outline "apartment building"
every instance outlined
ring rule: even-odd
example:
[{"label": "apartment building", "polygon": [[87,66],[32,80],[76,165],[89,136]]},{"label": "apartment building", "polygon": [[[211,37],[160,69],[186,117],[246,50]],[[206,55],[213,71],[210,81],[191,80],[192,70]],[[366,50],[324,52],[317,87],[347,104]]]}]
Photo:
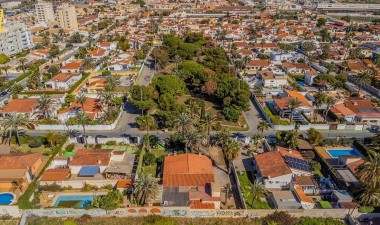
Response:
[{"label": "apartment building", "polygon": [[0,53],[3,53],[7,55],[11,55],[19,53],[26,49],[33,47],[33,43],[30,31],[26,26],[25,24],[16,22],[12,22],[7,24],[6,23],[6,28],[4,31],[0,32]]},{"label": "apartment building", "polygon": [[75,31],[78,30],[77,14],[76,13],[75,6],[71,5],[65,3],[57,7],[56,13],[56,17],[57,21],[58,22],[60,27],[64,29],[73,30]]},{"label": "apartment building", "polygon": [[39,23],[41,23],[46,24],[46,25],[50,23],[55,22],[55,18],[54,14],[53,5],[51,2],[48,2],[40,0],[35,4],[37,19]]}]

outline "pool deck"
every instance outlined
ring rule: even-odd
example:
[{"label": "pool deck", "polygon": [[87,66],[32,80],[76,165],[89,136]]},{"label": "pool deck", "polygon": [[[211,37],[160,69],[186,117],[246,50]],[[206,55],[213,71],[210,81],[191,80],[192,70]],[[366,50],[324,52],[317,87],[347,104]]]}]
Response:
[{"label": "pool deck", "polygon": [[333,149],[340,150],[351,150],[352,148],[353,147],[341,146],[332,146],[322,147],[319,146],[315,147],[315,149],[319,155],[323,157],[325,159],[330,159],[332,158],[328,152],[326,151],[329,150],[335,150]]},{"label": "pool deck", "polygon": [[105,191],[100,191],[82,192],[80,191],[76,192],[71,191],[69,192],[43,192],[41,195],[40,200],[40,204],[44,207],[54,206],[54,204],[57,200],[59,196],[74,196],[93,195],[105,195],[109,192]]}]

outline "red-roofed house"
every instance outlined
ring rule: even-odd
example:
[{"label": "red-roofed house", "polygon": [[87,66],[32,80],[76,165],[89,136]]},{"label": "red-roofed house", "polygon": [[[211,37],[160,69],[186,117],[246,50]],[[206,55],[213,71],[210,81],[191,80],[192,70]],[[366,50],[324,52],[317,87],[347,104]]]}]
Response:
[{"label": "red-roofed house", "polygon": [[82,64],[83,63],[78,61],[75,61],[66,63],[64,61],[63,65],[60,70],[61,70],[61,73],[80,73],[81,68]]},{"label": "red-roofed house", "polygon": [[164,206],[173,207],[187,207],[199,209],[220,209],[220,188],[215,182],[213,169],[211,160],[206,156],[194,154],[179,154],[181,155],[166,156],[164,160],[163,185],[164,188],[163,193]]},{"label": "red-roofed house", "polygon": [[26,98],[22,99],[14,99],[9,102],[1,111],[0,109],[0,113],[3,117],[8,114],[22,114],[29,118],[33,119],[36,118],[38,110],[37,109],[38,99],[30,98]]},{"label": "red-roofed house", "polygon": [[307,115],[311,115],[312,111],[313,113],[313,108],[305,96],[298,92],[289,90],[285,90],[282,94],[281,97],[277,97],[273,98],[274,103],[274,107],[283,118],[285,115],[289,115],[291,114],[291,110],[289,108],[288,101],[291,99],[295,98],[299,100],[301,104],[295,110],[299,112],[303,112]]},{"label": "red-roofed house", "polygon": [[73,73],[69,74],[64,73],[60,73],[49,80],[50,81],[45,82],[45,88],[47,89],[64,90],[68,89],[79,80],[81,79],[82,75],[83,74],[77,74]]},{"label": "red-roofed house", "polygon": [[86,98],[86,100],[84,104],[83,103],[83,108],[82,110],[82,105],[76,102],[73,102],[68,108],[61,110],[58,114],[58,119],[60,122],[64,122],[70,118],[75,116],[84,111],[89,117],[92,121],[93,120],[97,118],[101,115],[102,111],[102,109],[101,104],[100,104],[98,99],[94,98]]},{"label": "red-roofed house", "polygon": [[103,48],[99,48],[92,51],[89,51],[87,54],[87,56],[93,59],[100,59],[104,57],[109,55],[109,51]]},{"label": "red-roofed house", "polygon": [[99,172],[100,174],[104,172],[107,167],[109,166],[111,159],[111,154],[113,150],[95,149],[78,149],[69,164],[69,166],[71,170],[71,174],[78,174],[82,168],[82,167],[87,166],[95,166],[99,167]]}]

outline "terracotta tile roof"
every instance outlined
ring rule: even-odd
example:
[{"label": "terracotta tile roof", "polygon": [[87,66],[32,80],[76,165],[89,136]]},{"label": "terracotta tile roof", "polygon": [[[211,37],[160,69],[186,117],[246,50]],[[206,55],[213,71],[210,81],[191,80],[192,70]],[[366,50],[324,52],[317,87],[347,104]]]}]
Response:
[{"label": "terracotta tile roof", "polygon": [[300,151],[294,150],[290,150],[287,148],[279,146],[275,147],[277,148],[282,156],[288,156],[300,159],[304,159],[300,153],[298,152]]},{"label": "terracotta tile roof", "polygon": [[199,200],[193,200],[195,201],[191,201],[190,208],[193,209],[215,209],[215,207],[214,203],[207,202],[203,202]]},{"label": "terracotta tile roof", "polygon": [[271,64],[267,61],[269,60],[250,60],[252,61],[248,62],[247,66],[252,67],[267,67]]},{"label": "terracotta tile roof", "polygon": [[380,116],[380,108],[375,106],[375,104],[369,100],[365,99],[357,98],[349,98],[348,101],[345,102],[346,107],[350,109],[352,111],[358,116],[364,118],[379,118]]},{"label": "terracotta tile roof", "polygon": [[292,63],[285,61],[287,62],[283,62],[282,65],[288,69],[295,68],[296,68]]},{"label": "terracotta tile roof", "polygon": [[348,60],[347,65],[350,71],[362,71],[368,68],[366,66],[363,62],[359,61]]},{"label": "terracotta tile roof", "polygon": [[22,169],[26,169],[31,168],[34,166],[37,161],[42,160],[42,154],[40,153],[29,153],[25,154],[8,154],[0,155],[0,170]]},{"label": "terracotta tile roof", "polygon": [[69,165],[72,166],[88,166],[92,165],[99,166],[108,166],[110,161],[112,150],[92,149],[78,149],[72,160]]},{"label": "terracotta tile roof", "polygon": [[41,181],[62,181],[68,178],[70,174],[70,170],[69,168],[66,168],[62,169],[49,169],[45,171],[41,177]]},{"label": "terracotta tile roof", "polygon": [[294,185],[294,188],[298,197],[301,202],[314,203],[313,199],[310,197],[306,196],[306,195],[303,190],[299,185]]},{"label": "terracotta tile roof", "polygon": [[79,76],[79,74],[71,74],[65,73],[61,73],[57,75],[50,79],[49,81],[56,82],[66,82],[71,78],[75,76]]},{"label": "terracotta tile roof", "polygon": [[26,98],[24,99],[15,99],[9,102],[0,112],[5,113],[32,113],[36,107],[38,103],[38,99]]},{"label": "terracotta tile roof", "polygon": [[292,173],[290,169],[286,163],[280,152],[276,151],[270,151],[272,152],[268,152],[260,154],[254,156],[254,158],[263,177],[268,177],[274,178],[272,177],[277,177],[289,174],[293,174]]},{"label": "terracotta tile roof", "polygon": [[353,162],[347,163],[346,166],[352,173],[356,175],[357,171],[358,168],[365,162],[364,159],[360,159],[358,160],[357,160]]},{"label": "terracotta tile roof", "polygon": [[174,156],[166,156],[164,162],[163,185],[165,187],[190,186],[202,186],[208,183],[214,182],[214,173],[212,168],[212,164],[211,160],[207,157],[202,155],[192,154],[182,154]]},{"label": "terracotta tile roof", "polygon": [[87,55],[90,56],[94,57],[95,56],[103,56],[105,54],[106,50],[102,48],[98,48],[98,49],[88,52]]},{"label": "terracotta tile roof", "polygon": [[296,176],[295,179],[295,181],[298,185],[303,186],[315,186],[316,184],[312,177],[310,176]]},{"label": "terracotta tile roof", "polygon": [[118,180],[116,186],[116,188],[128,188],[133,186],[133,180],[129,179],[125,180]]},{"label": "terracotta tile roof", "polygon": [[81,67],[82,63],[83,62],[75,61],[74,62],[68,63],[61,68],[61,69],[68,70],[77,70]]},{"label": "terracotta tile roof", "polygon": [[331,109],[331,113],[332,111],[336,116],[340,117],[353,116],[356,114],[353,111],[346,107],[347,106],[343,103],[339,104],[334,105]]},{"label": "terracotta tile roof", "polygon": [[297,98],[302,104],[303,106],[307,107],[311,107],[311,105],[308,101],[305,96],[304,96],[300,93],[296,91],[286,90],[285,91],[289,96],[293,98]]},{"label": "terracotta tile roof", "polygon": [[84,107],[82,110],[82,105],[76,102],[71,103],[71,105],[67,108],[62,110],[57,114],[63,114],[69,112],[73,110],[83,111],[92,119],[94,119],[96,116],[101,110],[101,106],[98,99],[94,98],[86,98],[86,100],[83,106]]},{"label": "terracotta tile roof", "polygon": [[275,43],[255,43],[254,46],[256,48],[265,48],[278,49],[278,45]]}]

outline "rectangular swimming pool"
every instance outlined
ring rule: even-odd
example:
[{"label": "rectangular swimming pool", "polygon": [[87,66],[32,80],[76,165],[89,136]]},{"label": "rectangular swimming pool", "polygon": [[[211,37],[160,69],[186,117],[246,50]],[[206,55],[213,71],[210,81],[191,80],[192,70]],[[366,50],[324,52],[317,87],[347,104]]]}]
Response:
[{"label": "rectangular swimming pool", "polygon": [[70,208],[84,208],[87,206],[91,205],[95,195],[59,195],[57,199],[54,204],[54,206]]},{"label": "rectangular swimming pool", "polygon": [[356,149],[326,149],[326,150],[332,158],[338,158],[340,156],[354,156],[363,157],[362,153]]}]

